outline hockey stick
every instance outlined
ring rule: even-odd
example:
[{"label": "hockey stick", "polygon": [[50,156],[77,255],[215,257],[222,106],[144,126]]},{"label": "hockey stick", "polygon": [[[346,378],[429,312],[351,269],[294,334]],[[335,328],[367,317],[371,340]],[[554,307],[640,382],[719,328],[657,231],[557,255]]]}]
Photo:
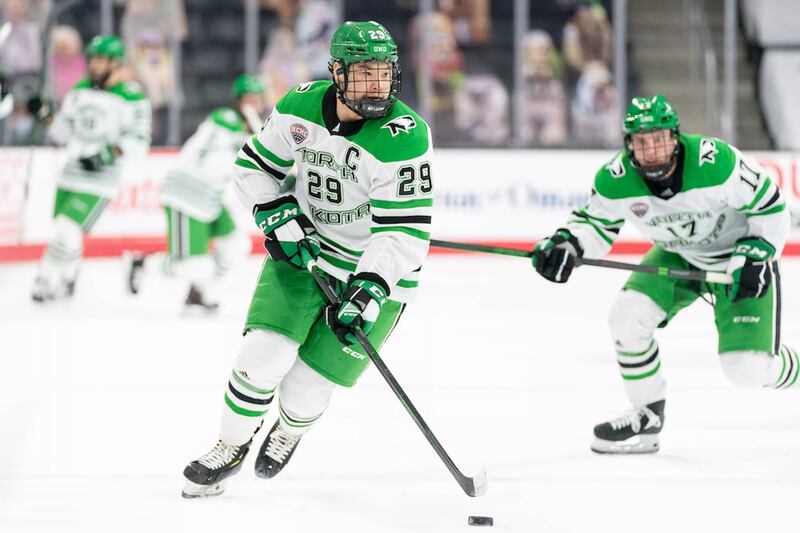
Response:
[{"label": "hockey stick", "polygon": [[[460,486],[468,496],[474,497],[483,495],[487,489],[486,471],[482,469],[479,474],[473,477],[467,477],[459,470],[394,377],[360,327],[355,326],[353,333],[360,344],[416,424]],[[340,304],[340,300],[330,283],[316,271],[316,262],[312,260],[307,267],[311,274],[329,302],[334,305]]]},{"label": "hockey stick", "polygon": [[[638,272],[655,275],[695,281],[702,281],[710,283],[731,284],[733,280],[730,274],[718,272],[711,272],[699,270],[679,269],[663,266],[635,264],[606,260],[582,258],[575,258],[575,264]],[[498,247],[475,244],[454,242],[432,239],[430,241],[431,246],[466,251],[473,251],[503,255],[529,258],[533,256],[533,252],[503,247]]]}]

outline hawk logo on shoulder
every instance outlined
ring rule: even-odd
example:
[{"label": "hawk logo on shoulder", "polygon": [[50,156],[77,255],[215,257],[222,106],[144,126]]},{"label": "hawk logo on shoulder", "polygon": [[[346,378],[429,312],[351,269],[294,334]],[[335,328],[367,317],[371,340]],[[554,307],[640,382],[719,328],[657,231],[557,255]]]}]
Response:
[{"label": "hawk logo on shoulder", "polygon": [[606,167],[610,173],[613,178],[620,178],[624,176],[626,172],[624,164],[622,159],[623,155],[623,152],[620,152],[615,158],[606,165]]},{"label": "hawk logo on shoulder", "polygon": [[315,82],[307,82],[299,85],[296,90],[297,93],[303,93],[309,90],[309,89],[313,84]]},{"label": "hawk logo on shoulder", "polygon": [[416,128],[417,124],[414,118],[409,115],[405,115],[396,118],[385,124],[380,128],[386,128],[390,130],[392,137],[396,137],[401,132],[408,134],[410,130]]},{"label": "hawk logo on shoulder", "polygon": [[718,152],[715,142],[713,140],[706,138],[701,140],[699,151],[699,166],[703,166],[704,163],[715,164],[715,156]]}]

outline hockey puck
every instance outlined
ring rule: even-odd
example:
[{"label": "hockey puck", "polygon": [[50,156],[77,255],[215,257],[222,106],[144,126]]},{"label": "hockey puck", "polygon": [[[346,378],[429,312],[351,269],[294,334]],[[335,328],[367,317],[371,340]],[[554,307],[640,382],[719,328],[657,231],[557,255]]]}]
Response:
[{"label": "hockey puck", "polygon": [[486,516],[468,516],[468,526],[486,526],[490,527],[493,526],[493,518]]}]

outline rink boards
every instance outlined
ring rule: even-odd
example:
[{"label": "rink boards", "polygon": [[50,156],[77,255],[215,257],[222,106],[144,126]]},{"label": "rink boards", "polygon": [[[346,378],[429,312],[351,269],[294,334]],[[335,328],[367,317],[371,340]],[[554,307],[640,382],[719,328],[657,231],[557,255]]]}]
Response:
[{"label": "rink boards", "polygon": [[[437,150],[434,163],[435,203],[432,237],[442,239],[527,245],[547,234],[563,223],[568,212],[582,204],[587,198],[595,172],[614,155],[610,151],[526,150]],[[57,178],[64,161],[64,151],[53,148],[11,148],[0,150],[0,261],[38,258],[51,229],[51,212]],[[164,248],[166,225],[159,199],[164,174],[177,163],[177,151],[170,149],[153,149],[147,158],[128,166],[118,195],[111,203],[86,242],[86,256],[112,256],[127,248],[155,250]],[[800,178],[798,174],[799,155],[788,152],[757,152],[752,154],[780,185],[792,213],[793,229],[785,255],[800,255]],[[615,248],[617,253],[641,253],[649,247],[636,232],[623,230]],[[259,231],[231,193],[227,203],[235,215],[254,236],[254,250],[259,249]]]}]

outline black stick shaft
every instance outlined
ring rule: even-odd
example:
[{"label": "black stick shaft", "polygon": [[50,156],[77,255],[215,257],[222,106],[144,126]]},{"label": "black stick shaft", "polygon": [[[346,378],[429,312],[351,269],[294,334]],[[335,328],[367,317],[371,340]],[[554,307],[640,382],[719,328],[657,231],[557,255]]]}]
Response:
[{"label": "black stick shaft", "polygon": [[[730,284],[732,280],[728,274],[716,272],[710,272],[699,270],[679,269],[654,265],[633,264],[629,263],[598,259],[576,258],[575,264],[630,271],[689,280],[702,281],[716,283]],[[532,251],[527,251],[510,248],[490,246],[476,244],[455,242],[431,239],[430,246],[466,251],[472,251],[519,257],[532,257]]]},{"label": "black stick shaft", "polygon": [[[474,497],[479,496],[485,492],[485,475],[480,475],[473,478],[464,475],[457,467],[392,374],[370,342],[358,326],[354,330],[354,335],[371,360],[442,461],[467,495]],[[335,305],[341,302],[330,283],[317,272],[312,263],[308,269],[330,303]]]}]

